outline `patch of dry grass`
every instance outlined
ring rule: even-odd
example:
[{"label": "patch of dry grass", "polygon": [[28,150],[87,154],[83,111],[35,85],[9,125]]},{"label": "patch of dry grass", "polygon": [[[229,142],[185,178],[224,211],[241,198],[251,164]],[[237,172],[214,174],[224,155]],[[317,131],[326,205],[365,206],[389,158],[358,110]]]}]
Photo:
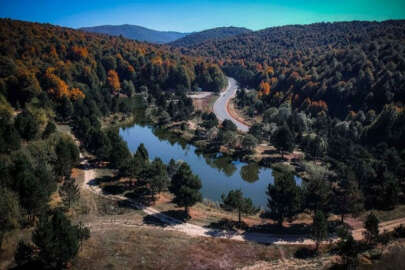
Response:
[{"label": "patch of dry grass", "polygon": [[388,221],[395,219],[401,218],[405,217],[405,205],[399,205],[394,208],[395,209],[389,210],[377,210],[367,211],[363,213],[362,214],[359,218],[359,219],[363,221],[366,220],[367,215],[373,212],[381,222]]},{"label": "patch of dry grass", "polygon": [[19,229],[6,233],[5,237],[4,237],[2,245],[0,248],[0,269],[8,269],[14,261],[14,257],[15,251],[20,240],[23,240],[27,242],[30,242],[31,238],[31,234],[33,230],[33,228],[30,228],[26,229]]},{"label": "patch of dry grass", "polygon": [[[212,223],[216,223],[222,220],[222,219],[237,220],[237,213],[227,212],[218,207],[212,205],[214,204],[201,202],[197,204],[190,208],[190,214],[192,218],[188,222],[196,225],[203,226],[207,226]],[[159,199],[153,206],[155,208],[164,212],[169,211],[176,210],[171,213],[173,213],[176,211],[181,211],[185,208],[180,208],[171,202],[173,195],[167,192],[160,194]],[[261,224],[265,221],[260,218],[258,214],[254,216],[243,217],[243,221],[250,225],[256,225]]]},{"label": "patch of dry grass", "polygon": [[193,99],[193,105],[195,109],[195,110],[199,110],[203,112],[208,112],[206,113],[212,112],[213,105],[218,98],[219,97],[217,93],[216,95],[215,93],[205,98],[197,99]]},{"label": "patch of dry grass", "polygon": [[181,233],[154,228],[154,229],[141,227],[135,228],[115,227],[110,230],[93,232],[91,238],[85,243],[79,256],[75,261],[73,265],[73,269],[190,269],[233,269],[252,264],[258,260],[267,261],[274,260],[279,257],[279,250],[274,246],[265,246],[257,244],[245,242],[240,242],[223,239],[205,238],[193,238]]}]

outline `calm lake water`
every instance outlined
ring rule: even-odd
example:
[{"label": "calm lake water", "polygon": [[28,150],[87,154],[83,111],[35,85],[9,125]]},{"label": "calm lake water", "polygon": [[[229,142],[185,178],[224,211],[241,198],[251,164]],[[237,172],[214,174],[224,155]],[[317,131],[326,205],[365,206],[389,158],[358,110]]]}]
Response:
[{"label": "calm lake water", "polygon": [[[261,168],[255,164],[249,164],[238,161],[233,161],[228,157],[223,156],[220,154],[204,154],[200,153],[195,146],[186,143],[168,132],[137,124],[131,127],[120,129],[120,134],[127,143],[131,151],[135,152],[139,145],[143,143],[148,151],[150,159],[157,157],[161,158],[165,163],[169,162],[172,157],[175,160],[183,160],[189,164],[194,174],[196,174],[200,177],[202,184],[201,190],[203,197],[215,201],[220,201],[221,193],[227,193],[231,190],[242,189],[244,196],[251,198],[255,205],[265,208],[267,203],[267,197],[265,193],[267,189],[268,184],[273,182],[272,170],[267,168]],[[297,184],[301,184],[301,179],[296,177]]]}]

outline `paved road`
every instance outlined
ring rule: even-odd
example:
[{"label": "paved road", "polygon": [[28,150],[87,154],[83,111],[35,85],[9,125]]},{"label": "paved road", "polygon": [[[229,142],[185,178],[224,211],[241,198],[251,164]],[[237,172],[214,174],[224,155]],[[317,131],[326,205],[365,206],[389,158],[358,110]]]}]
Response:
[{"label": "paved road", "polygon": [[218,98],[214,104],[213,109],[213,110],[217,117],[219,121],[223,121],[226,119],[230,120],[236,125],[239,130],[243,132],[247,132],[250,128],[246,125],[233,118],[229,113],[227,109],[228,101],[229,103],[230,99],[234,97],[238,88],[237,81],[232,78],[228,77],[228,85],[226,89],[221,93],[219,98]]}]

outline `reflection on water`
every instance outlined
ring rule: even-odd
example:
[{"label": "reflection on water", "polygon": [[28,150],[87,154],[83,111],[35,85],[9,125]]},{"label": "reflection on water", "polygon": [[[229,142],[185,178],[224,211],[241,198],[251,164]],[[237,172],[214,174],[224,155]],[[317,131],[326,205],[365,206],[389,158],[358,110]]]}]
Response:
[{"label": "reflection on water", "polygon": [[207,154],[197,150],[195,146],[189,144],[184,140],[179,138],[176,135],[165,130],[153,128],[143,125],[137,124],[130,127],[120,129],[120,134],[127,143],[131,151],[135,151],[141,142],[143,142],[149,153],[150,158],[160,157],[167,164],[170,159],[186,161],[190,166],[193,172],[199,176],[202,182],[202,187],[201,191],[204,197],[215,201],[219,201],[222,193],[227,193],[231,190],[236,189],[241,189],[245,196],[249,197],[258,206],[265,207],[267,200],[265,192],[268,184],[273,182],[273,178],[271,173],[271,169],[259,167],[255,162],[249,164],[238,161],[234,161],[229,157],[219,153],[215,154]]},{"label": "reflection on water", "polygon": [[212,154],[201,154],[204,156],[206,163],[212,167],[217,169],[222,172],[227,176],[229,177],[233,175],[237,170],[237,167],[232,163],[232,159],[229,157],[225,156],[221,156],[217,157],[216,155]]},{"label": "reflection on water", "polygon": [[258,180],[259,178],[259,166],[255,163],[249,163],[241,168],[240,174],[243,180],[252,183]]}]

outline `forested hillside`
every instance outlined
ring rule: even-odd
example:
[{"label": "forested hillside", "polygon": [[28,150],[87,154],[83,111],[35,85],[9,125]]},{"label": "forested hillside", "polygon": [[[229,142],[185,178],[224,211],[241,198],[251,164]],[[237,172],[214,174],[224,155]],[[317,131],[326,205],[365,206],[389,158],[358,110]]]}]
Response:
[{"label": "forested hillside", "polygon": [[247,28],[235,27],[219,27],[189,34],[170,43],[169,45],[173,46],[182,47],[190,47],[195,46],[199,44],[208,40],[219,40],[238,35],[253,32]]},{"label": "forested hillside", "polygon": [[48,98],[56,105],[60,105],[62,101],[69,103],[82,100],[86,102],[95,96],[99,96],[95,102],[98,108],[104,108],[104,100],[100,95],[108,99],[109,94],[138,92],[147,89],[153,93],[162,93],[166,91],[183,91],[198,87],[213,91],[217,91],[224,86],[224,78],[222,72],[217,66],[190,58],[168,53],[161,48],[118,37],[110,37],[82,32],[80,31],[52,26],[8,20],[2,19],[0,23],[1,49],[1,72],[0,76],[1,94],[12,106],[23,108],[36,97],[41,99]]},{"label": "forested hillside", "polygon": [[[121,38],[87,33],[80,31],[48,25],[1,19],[0,24],[0,217],[0,247],[5,233],[20,227],[29,227],[37,224],[32,241],[37,247],[24,243],[18,246],[16,261],[26,262],[29,258],[34,259],[36,269],[43,269],[44,265],[61,269],[77,254],[81,241],[88,237],[88,231],[80,226],[72,225],[62,212],[70,209],[72,199],[77,197],[77,186],[71,176],[71,169],[79,163],[79,149],[70,136],[58,130],[57,125],[69,125],[84,147],[97,156],[111,162],[111,168],[121,168],[132,156],[116,130],[101,130],[100,118],[115,113],[132,114],[136,108],[157,104],[160,110],[155,113],[166,121],[188,118],[193,109],[191,99],[186,97],[185,92],[200,87],[206,90],[217,91],[226,85],[225,77],[217,65],[192,58],[170,53],[163,48]],[[65,205],[64,210],[50,208],[51,196],[58,190]],[[41,236],[50,234],[54,229],[58,234],[51,240]]]},{"label": "forested hillside", "polygon": [[218,40],[212,40],[190,47],[189,51],[182,49],[186,53],[212,57],[222,62],[225,71],[236,78],[242,85],[259,89],[262,82],[272,90],[261,99],[265,108],[290,100],[294,107],[324,107],[328,114],[344,119],[351,112],[366,111],[373,110],[379,113],[386,104],[393,104],[402,105],[405,99],[405,56],[405,21],[387,21],[382,23],[374,22],[358,22],[324,23],[308,25],[296,25],[270,28],[263,30],[230,38],[224,41]]},{"label": "forested hillside", "polygon": [[141,41],[160,44],[164,43],[168,43],[184,37],[188,34],[186,33],[177,32],[171,31],[159,31],[146,28],[141,26],[124,24],[125,25],[105,25],[90,27],[83,27],[79,29],[88,32],[95,33],[106,34],[114,36],[122,36],[126,38]]},{"label": "forested hillside", "polygon": [[[335,202],[337,207],[343,207],[335,212],[349,212],[358,207],[357,202],[363,207],[363,197],[365,208],[391,209],[404,199],[405,183],[405,114],[404,110],[405,94],[405,21],[388,21],[384,22],[359,22],[321,23],[301,26],[297,25],[271,28],[222,40],[211,40],[181,51],[193,55],[203,55],[219,62],[225,72],[237,79],[243,87],[251,88],[250,91],[241,90],[237,94],[235,102],[239,111],[254,123],[248,132],[257,138],[259,142],[272,144],[282,152],[304,151],[307,159],[322,161],[334,174],[321,176],[322,184],[333,188],[336,195],[329,197],[328,208]],[[310,179],[308,186],[317,185],[315,180]],[[272,164],[271,160],[263,160],[262,164]]]}]

